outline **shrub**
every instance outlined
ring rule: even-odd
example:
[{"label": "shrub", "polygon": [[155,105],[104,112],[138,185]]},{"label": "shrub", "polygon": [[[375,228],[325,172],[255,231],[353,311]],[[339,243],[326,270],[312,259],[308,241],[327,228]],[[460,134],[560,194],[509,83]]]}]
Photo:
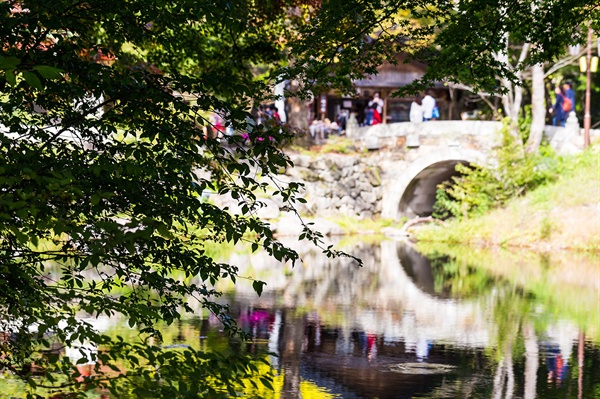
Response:
[{"label": "shrub", "polygon": [[537,154],[527,154],[523,152],[521,146],[511,138],[506,122],[501,132],[503,136],[503,143],[495,152],[496,166],[483,166],[458,164],[455,169],[459,174],[450,180],[439,185],[434,206],[434,216],[443,219],[450,217],[463,218],[484,213],[489,210],[504,205],[509,198],[521,195],[546,183],[556,180],[562,167],[561,161],[549,146],[542,146]]}]

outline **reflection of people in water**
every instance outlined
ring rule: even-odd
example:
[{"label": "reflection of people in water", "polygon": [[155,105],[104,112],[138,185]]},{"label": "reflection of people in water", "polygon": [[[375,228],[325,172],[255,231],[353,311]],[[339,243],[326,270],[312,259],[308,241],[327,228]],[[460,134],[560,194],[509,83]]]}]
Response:
[{"label": "reflection of people in water", "polygon": [[269,314],[265,309],[252,309],[241,315],[239,319],[239,322],[245,332],[252,334],[253,338],[268,338],[274,319],[274,315]]},{"label": "reflection of people in water", "polygon": [[566,376],[567,372],[567,361],[563,359],[562,355],[559,353],[554,357],[548,358],[548,383],[555,381],[560,385]]},{"label": "reflection of people in water", "polygon": [[432,346],[430,341],[422,337],[421,336],[417,342],[416,349],[416,355],[418,362],[422,362],[428,358],[431,347]]},{"label": "reflection of people in water", "polygon": [[545,354],[548,372],[547,379],[548,383],[556,383],[560,386],[565,378],[567,374],[568,368],[568,359],[563,358],[560,348],[557,344],[547,343],[540,346],[546,346]]},{"label": "reflection of people in water", "polygon": [[377,346],[376,342],[377,336],[374,334],[369,333],[368,335],[367,333],[367,343],[366,347],[367,351],[367,357],[370,362],[376,359],[377,355]]},{"label": "reflection of people in water", "polygon": [[419,336],[416,341],[408,341],[410,340],[405,341],[406,353],[415,353],[417,362],[422,362],[426,360],[429,356],[429,352],[432,346],[432,342],[424,337],[423,336]]},{"label": "reflection of people in water", "polygon": [[357,332],[357,340],[359,348],[362,354],[367,356],[368,361],[374,361],[377,357],[377,335],[372,333],[366,333],[362,331]]}]

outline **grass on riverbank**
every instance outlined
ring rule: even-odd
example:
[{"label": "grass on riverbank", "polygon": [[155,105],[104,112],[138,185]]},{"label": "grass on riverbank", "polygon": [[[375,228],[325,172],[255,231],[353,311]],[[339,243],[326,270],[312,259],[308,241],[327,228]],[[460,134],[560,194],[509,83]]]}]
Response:
[{"label": "grass on riverbank", "polygon": [[418,241],[425,241],[470,244],[485,246],[522,247],[543,251],[549,251],[559,249],[569,249],[600,252],[600,146],[596,145],[571,161],[567,162],[563,173],[557,182],[543,186],[522,197],[511,200],[506,207],[494,210],[483,216],[461,221],[451,220],[444,226],[431,225],[420,228],[414,233]]},{"label": "grass on riverbank", "polygon": [[364,236],[381,234],[381,230],[387,227],[401,225],[407,220],[403,218],[399,221],[395,221],[391,219],[379,218],[369,218],[361,219],[357,217],[345,216],[341,216],[337,217],[333,217],[328,219],[341,227],[345,235],[353,236],[358,235]]}]

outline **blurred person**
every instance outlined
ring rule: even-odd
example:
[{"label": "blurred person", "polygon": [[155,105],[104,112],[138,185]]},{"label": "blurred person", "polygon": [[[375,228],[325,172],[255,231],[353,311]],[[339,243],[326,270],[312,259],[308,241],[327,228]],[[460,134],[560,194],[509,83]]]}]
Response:
[{"label": "blurred person", "polygon": [[414,100],[412,101],[409,114],[409,118],[410,122],[416,123],[423,122],[423,113],[422,100],[420,96],[416,96]]},{"label": "blurred person", "polygon": [[570,108],[570,105],[564,103],[566,102],[570,103],[570,100],[566,96],[564,88],[556,85],[555,89],[555,93],[556,97],[554,105],[549,109],[549,113],[553,114],[553,120],[552,124],[555,126],[564,126],[567,118],[568,113],[564,108]]},{"label": "blurred person", "polygon": [[373,99],[371,97],[366,107],[365,111],[364,126],[368,126],[372,125],[373,115],[373,106],[372,108]]},{"label": "blurred person", "polygon": [[576,110],[576,98],[575,92],[573,89],[573,85],[572,81],[568,80],[563,84],[563,88],[565,92],[566,97],[571,101],[571,109],[568,110],[569,113]]},{"label": "blurred person", "polygon": [[383,100],[380,97],[379,93],[374,93],[374,95],[373,99],[369,102],[368,106],[375,106],[375,110],[381,115],[383,114],[383,110],[384,104]]},{"label": "blurred person", "polygon": [[431,92],[430,90],[426,90],[425,95],[422,100],[423,114],[423,120],[425,121],[429,121],[433,119],[433,115],[434,109],[437,105],[436,104],[436,100],[432,97]]},{"label": "blurred person", "polygon": [[375,104],[374,103],[371,107],[373,117],[372,120],[371,125],[375,125],[383,123],[382,122],[382,117]]}]

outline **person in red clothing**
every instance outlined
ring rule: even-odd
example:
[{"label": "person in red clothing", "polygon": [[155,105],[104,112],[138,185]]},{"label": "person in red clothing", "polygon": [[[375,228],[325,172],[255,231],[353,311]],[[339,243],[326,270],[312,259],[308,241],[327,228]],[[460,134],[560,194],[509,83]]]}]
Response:
[{"label": "person in red clothing", "polygon": [[375,125],[380,124],[382,123],[382,119],[381,115],[378,110],[376,106],[373,106],[372,109],[373,112],[372,123],[370,124]]},{"label": "person in red clothing", "polygon": [[278,108],[273,104],[272,103],[269,107],[271,116],[277,125],[279,125],[281,124],[281,120],[280,116],[278,112]]}]

